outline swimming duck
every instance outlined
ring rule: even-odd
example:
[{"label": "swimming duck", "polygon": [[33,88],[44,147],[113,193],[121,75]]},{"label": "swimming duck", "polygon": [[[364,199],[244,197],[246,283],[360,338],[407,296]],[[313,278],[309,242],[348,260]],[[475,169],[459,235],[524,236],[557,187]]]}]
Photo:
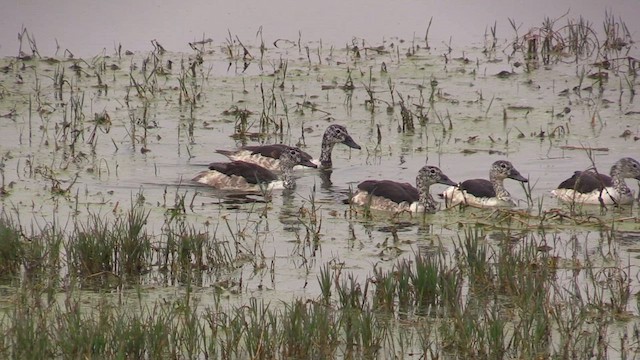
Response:
[{"label": "swimming duck", "polygon": [[372,209],[377,210],[399,212],[407,211],[410,212],[434,212],[436,209],[436,204],[429,192],[429,187],[434,184],[439,183],[447,185],[454,185],[456,184],[437,167],[433,166],[425,166],[420,169],[416,178],[416,184],[417,188],[408,183],[403,183],[387,180],[369,180],[361,182],[358,186],[358,190],[355,195],[351,198],[351,203],[362,206],[368,206]]},{"label": "swimming duck", "polygon": [[473,179],[467,180],[456,186],[452,186],[445,190],[442,196],[446,201],[448,207],[454,206],[461,203],[473,206],[482,207],[510,207],[516,205],[503,183],[505,179],[510,178],[522,182],[529,182],[515,168],[511,162],[504,160],[500,160],[493,163],[490,172],[489,180],[483,179]]},{"label": "swimming duck", "polygon": [[613,204],[623,205],[633,203],[634,199],[634,193],[627,185],[624,179],[629,177],[640,181],[640,163],[632,158],[626,157],[619,160],[611,167],[610,176],[597,173],[593,170],[581,171],[575,171],[572,177],[565,180],[556,189],[552,191],[552,195],[556,196],[560,201],[572,203],[612,205]]},{"label": "swimming duck", "polygon": [[274,172],[259,165],[253,163],[242,161],[221,162],[211,163],[208,170],[200,173],[193,178],[193,181],[223,190],[259,191],[263,185],[268,190],[283,188],[292,190],[295,186],[295,181],[292,175],[292,170],[294,166],[299,164],[310,167],[316,167],[318,166],[303,158],[302,152],[296,148],[291,148],[281,153],[279,164],[282,180],[277,182],[278,177]]},{"label": "swimming duck", "polygon": [[[236,150],[216,150],[216,152],[226,156],[232,160],[239,160],[260,165],[270,170],[279,170],[279,165],[281,154],[294,147],[282,144],[265,145],[245,146]],[[303,159],[317,165],[313,167],[331,168],[332,164],[332,150],[335,145],[341,143],[355,149],[361,149],[360,145],[358,145],[348,133],[344,126],[333,124],[326,129],[323,136],[320,156],[320,160],[314,160],[310,154],[300,150]]]}]

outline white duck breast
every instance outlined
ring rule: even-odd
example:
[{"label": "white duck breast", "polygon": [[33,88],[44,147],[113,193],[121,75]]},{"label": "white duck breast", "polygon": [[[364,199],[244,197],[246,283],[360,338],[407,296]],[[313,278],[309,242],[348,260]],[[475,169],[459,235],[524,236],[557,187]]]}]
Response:
[{"label": "white duck breast", "polygon": [[510,178],[522,182],[529,182],[515,168],[511,162],[504,160],[500,160],[493,163],[490,172],[489,180],[483,179],[475,179],[467,180],[456,186],[450,187],[444,191],[442,195],[448,207],[464,204],[479,207],[511,207],[516,205],[510,194],[504,186],[504,180]]},{"label": "white duck breast", "polygon": [[226,156],[232,160],[238,160],[258,164],[268,169],[278,171],[281,155],[285,152],[291,149],[297,149],[301,152],[303,161],[300,165],[308,167],[317,167],[330,168],[332,165],[332,153],[333,147],[337,144],[343,144],[351,148],[358,149],[362,149],[348,133],[345,127],[340,125],[335,124],[329,126],[325,131],[322,142],[320,157],[318,160],[314,160],[312,156],[296,147],[280,144],[246,146],[236,150],[216,150],[216,152]]},{"label": "white duck breast", "polygon": [[619,160],[613,165],[610,171],[610,176],[597,173],[591,170],[574,172],[573,176],[563,181],[556,189],[551,192],[553,196],[557,197],[561,202],[571,203],[601,205],[625,205],[633,203],[634,199],[634,193],[625,182],[625,178],[632,178],[640,181],[640,163],[632,158],[627,157]]},{"label": "white duck breast", "polygon": [[440,169],[434,166],[424,166],[419,172],[416,178],[416,182],[417,188],[408,183],[404,183],[387,180],[369,180],[361,182],[358,186],[358,190],[351,199],[351,203],[356,205],[368,207],[374,210],[397,212],[434,212],[437,205],[429,193],[430,186],[437,183],[448,185],[455,185]]},{"label": "white duck breast", "polygon": [[221,162],[209,164],[209,170],[201,172],[194,177],[193,181],[219,189],[224,190],[258,191],[265,186],[268,190],[278,188],[293,189],[295,186],[295,182],[292,176],[292,170],[295,165],[305,162],[299,149],[292,148],[281,155],[279,166],[280,166],[282,180],[278,182],[278,177],[274,172],[259,165],[243,161]]}]

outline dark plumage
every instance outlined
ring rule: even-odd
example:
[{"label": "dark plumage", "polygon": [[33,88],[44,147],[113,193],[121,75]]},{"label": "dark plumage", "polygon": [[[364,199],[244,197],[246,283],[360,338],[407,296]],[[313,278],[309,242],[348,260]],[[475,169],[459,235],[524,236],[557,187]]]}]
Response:
[{"label": "dark plumage", "polygon": [[396,203],[409,202],[410,204],[419,200],[419,192],[414,186],[408,183],[403,183],[387,180],[368,180],[361,182],[358,186],[359,190],[364,191],[373,196],[383,196]]},{"label": "dark plumage", "polygon": [[589,193],[595,190],[601,190],[607,187],[613,186],[613,181],[611,177],[603,174],[597,174],[591,171],[575,171],[573,176],[563,181],[558,187],[558,189],[572,189],[582,193]]},{"label": "dark plumage", "polygon": [[255,164],[242,161],[233,161],[231,162],[218,162],[209,164],[209,169],[212,170],[217,171],[228,176],[239,176],[244,178],[248,184],[253,184],[268,183],[277,180],[278,177],[271,171]]},{"label": "dark plumage", "polygon": [[488,198],[495,197],[496,193],[492,183],[488,180],[484,179],[472,179],[464,181],[460,184],[460,189],[464,190],[473,195],[477,197]]}]

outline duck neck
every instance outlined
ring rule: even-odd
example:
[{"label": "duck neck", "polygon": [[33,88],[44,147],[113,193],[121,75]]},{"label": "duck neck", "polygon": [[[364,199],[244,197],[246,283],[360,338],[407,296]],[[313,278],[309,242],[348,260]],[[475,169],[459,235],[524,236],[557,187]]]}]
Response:
[{"label": "duck neck", "polygon": [[287,160],[281,162],[280,166],[281,174],[281,180],[283,184],[284,189],[288,189],[289,190],[294,189],[296,185],[293,176],[293,170],[294,164]]},{"label": "duck neck", "polygon": [[426,212],[434,212],[436,209],[436,204],[433,198],[430,194],[429,189],[429,184],[421,184],[421,185],[418,190],[419,190],[419,200],[418,200],[420,205],[423,206]]},{"label": "duck neck", "polygon": [[320,163],[323,168],[330,168],[332,165],[332,151],[334,144],[330,142],[326,135],[324,135],[322,141],[320,159]]},{"label": "duck neck", "polygon": [[613,165],[611,169],[610,173],[612,180],[614,189],[620,194],[630,195],[631,191],[626,182],[617,165]]},{"label": "duck neck", "polygon": [[283,169],[282,176],[283,187],[286,189],[290,190],[295,188],[295,181],[292,175],[292,173],[291,169]]},{"label": "duck neck", "polygon": [[490,180],[493,186],[496,196],[499,200],[503,200],[507,201],[511,199],[510,193],[508,192],[504,186],[504,180],[503,178],[492,175],[490,175]]}]

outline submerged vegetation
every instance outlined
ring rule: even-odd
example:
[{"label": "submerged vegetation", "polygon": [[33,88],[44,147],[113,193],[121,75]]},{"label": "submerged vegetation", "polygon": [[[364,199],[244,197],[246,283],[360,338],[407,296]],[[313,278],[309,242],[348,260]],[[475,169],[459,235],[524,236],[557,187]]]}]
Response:
[{"label": "submerged vegetation", "polygon": [[[386,164],[394,175],[401,166],[457,156],[507,155],[521,149],[554,157],[557,152],[586,151],[593,168],[601,164],[593,155],[610,151],[585,141],[594,135],[617,140],[611,155],[616,158],[639,138],[632,126],[611,124],[601,114],[611,109],[632,117],[638,62],[631,54],[634,43],[624,23],[607,14],[602,38],[587,20],[549,20],[523,35],[514,20],[512,40],[500,40],[494,24],[476,60],[467,53],[456,59],[451,44],[436,52],[426,38],[377,46],[355,39],[343,49],[280,39],[268,49],[259,31],[260,47],[251,47],[232,34],[217,48],[208,38],[191,44],[192,54],[171,54],[155,39],[150,54],[127,53],[117,46],[115,55],[76,60],[69,51],[57,58],[42,57],[28,29],[21,30],[19,56],[0,60],[0,112],[3,146],[0,161],[0,330],[0,358],[433,358],[634,358],[640,346],[637,244],[640,220],[637,207],[557,206],[540,189],[549,190],[558,181],[532,178],[522,189],[520,208],[485,210],[457,206],[434,214],[390,216],[342,204],[350,191],[343,177],[347,165],[316,173],[301,172],[297,191],[246,195],[214,192],[187,182],[213,154],[213,149],[258,142],[281,142],[313,149],[327,123],[343,117],[367,145],[360,156],[367,167],[355,176],[390,175],[372,170]],[[503,98],[509,81],[538,95],[527,102]],[[371,121],[363,125],[352,119],[369,114]],[[542,70],[562,69],[545,79]],[[605,93],[616,93],[615,107]],[[494,93],[478,83],[495,85]],[[348,162],[345,149],[339,162]],[[535,154],[521,162],[535,162]]]}]

